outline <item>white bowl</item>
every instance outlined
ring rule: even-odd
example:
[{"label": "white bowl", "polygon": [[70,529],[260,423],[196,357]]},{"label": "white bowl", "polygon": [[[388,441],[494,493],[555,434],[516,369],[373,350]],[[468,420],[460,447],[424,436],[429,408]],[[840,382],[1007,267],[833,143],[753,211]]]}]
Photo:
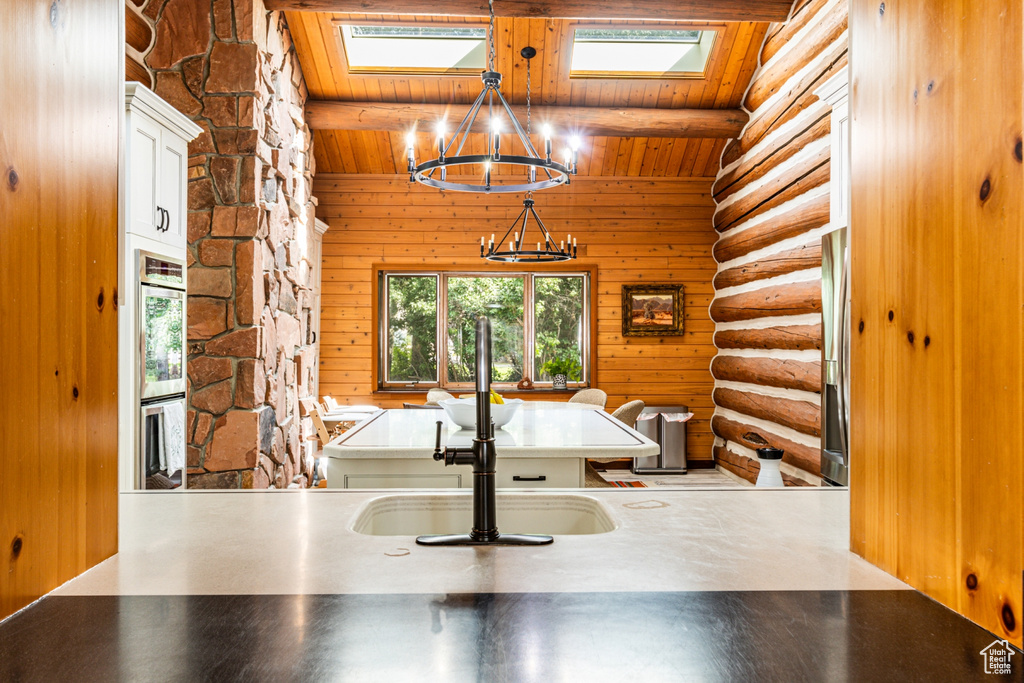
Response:
[{"label": "white bowl", "polygon": [[[463,429],[476,430],[476,401],[475,397],[466,399],[446,399],[439,402],[444,411],[453,422]],[[512,419],[522,403],[522,399],[506,399],[504,404],[491,404],[491,415],[493,424],[497,427],[502,427]]]}]

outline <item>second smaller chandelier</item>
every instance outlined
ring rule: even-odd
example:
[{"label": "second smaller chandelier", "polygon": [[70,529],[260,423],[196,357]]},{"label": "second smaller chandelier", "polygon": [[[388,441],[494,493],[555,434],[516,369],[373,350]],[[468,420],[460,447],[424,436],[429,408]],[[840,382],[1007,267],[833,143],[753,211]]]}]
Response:
[{"label": "second smaller chandelier", "polygon": [[[557,245],[534,208],[534,200],[529,195],[523,202],[524,208],[501,238],[495,243],[495,234],[491,235],[488,242],[482,236],[480,244],[481,257],[491,261],[506,262],[553,262],[566,261],[576,258],[577,254],[576,240],[569,234],[566,239]],[[536,242],[536,250],[525,248],[527,231],[530,226],[531,217],[544,241]],[[507,240],[508,250],[504,249]]]}]

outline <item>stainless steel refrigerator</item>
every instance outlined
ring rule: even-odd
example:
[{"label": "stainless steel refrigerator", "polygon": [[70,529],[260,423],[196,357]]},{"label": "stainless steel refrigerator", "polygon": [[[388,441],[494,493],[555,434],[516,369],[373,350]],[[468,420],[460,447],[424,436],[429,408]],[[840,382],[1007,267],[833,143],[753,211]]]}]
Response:
[{"label": "stainless steel refrigerator", "polygon": [[843,228],[822,236],[822,308],[823,326],[821,408],[821,475],[826,485],[847,486],[849,482],[850,350],[850,294],[849,277],[850,263],[848,229]]}]

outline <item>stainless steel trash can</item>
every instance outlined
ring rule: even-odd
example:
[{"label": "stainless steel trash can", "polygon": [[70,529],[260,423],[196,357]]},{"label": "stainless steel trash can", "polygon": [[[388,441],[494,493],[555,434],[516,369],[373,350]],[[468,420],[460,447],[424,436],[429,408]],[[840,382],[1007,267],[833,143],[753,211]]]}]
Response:
[{"label": "stainless steel trash can", "polygon": [[[687,406],[646,406],[642,412],[635,425],[637,431],[658,443],[662,449],[658,455],[641,458],[634,458],[632,472],[636,474],[683,474],[687,473],[686,450],[686,421],[674,417],[688,412]],[[666,420],[666,415],[672,416]]]}]

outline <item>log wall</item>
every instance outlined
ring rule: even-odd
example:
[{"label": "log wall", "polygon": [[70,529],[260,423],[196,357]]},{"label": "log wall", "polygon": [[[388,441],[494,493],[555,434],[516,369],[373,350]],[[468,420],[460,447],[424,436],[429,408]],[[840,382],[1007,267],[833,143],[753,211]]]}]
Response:
[{"label": "log wall", "polygon": [[788,453],[783,463],[787,484],[818,483],[819,463],[821,304],[821,235],[829,230],[830,108],[813,93],[847,63],[847,12],[845,0],[812,0],[796,3],[789,21],[770,26],[760,57],[760,64],[743,102],[751,118],[740,137],[726,145],[713,193],[717,206],[713,222],[719,236],[713,252],[719,266],[714,281],[715,295],[710,311],[716,325],[715,342],[718,349],[712,368],[716,383],[714,434],[725,442],[715,449],[718,465],[750,481],[756,479],[755,442],[744,437],[751,432]]},{"label": "log wall", "polygon": [[1024,243],[1022,124],[1022,3],[1006,1],[889,3],[882,14],[876,0],[851,2],[852,69],[851,88],[852,382],[851,546],[854,552],[1020,647],[1022,643],[1024,540]]},{"label": "log wall", "polygon": [[[596,264],[597,329],[596,338],[596,386],[609,393],[608,409],[637,398],[651,405],[684,403],[696,414],[688,427],[687,447],[690,458],[710,464],[713,439],[710,428],[713,382],[709,367],[715,351],[709,308],[716,265],[711,253],[716,236],[711,224],[714,207],[711,197],[711,178],[635,178],[575,177],[570,186],[536,194],[538,213],[555,236],[570,232],[578,239],[581,265]],[[423,402],[423,393],[375,393],[371,369],[375,364],[373,346],[373,268],[376,263],[388,267],[459,266],[468,269],[486,269],[490,266],[479,258],[479,236],[503,232],[522,208],[520,195],[483,196],[411,186],[406,176],[318,173],[314,182],[318,217],[330,224],[323,242],[320,395],[331,395],[343,403],[372,403],[385,407],[400,407],[404,401]],[[621,333],[621,286],[648,282],[682,283],[685,287],[685,333],[679,337],[624,338]]]}]

